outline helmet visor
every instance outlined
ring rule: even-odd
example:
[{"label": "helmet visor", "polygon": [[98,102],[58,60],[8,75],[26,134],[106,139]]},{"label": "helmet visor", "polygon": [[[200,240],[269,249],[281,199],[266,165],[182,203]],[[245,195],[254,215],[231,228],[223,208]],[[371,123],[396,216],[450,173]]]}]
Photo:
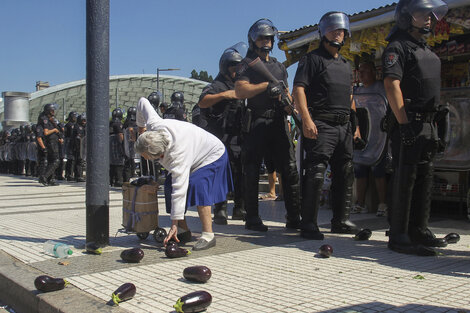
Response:
[{"label": "helmet visor", "polygon": [[256,41],[260,36],[273,37],[277,37],[278,35],[278,31],[277,29],[269,19],[260,19],[252,25],[249,31],[249,37],[250,37],[252,41]]},{"label": "helmet visor", "polygon": [[238,53],[241,57],[242,59],[245,58],[245,57],[247,53],[248,47],[245,42],[240,42],[226,49],[223,54],[228,53]]},{"label": "helmet visor", "polygon": [[319,23],[319,28],[321,36],[323,36],[332,31],[339,29],[344,29],[348,34],[350,33],[349,20],[348,16],[345,14],[341,12],[334,12],[322,18]]},{"label": "helmet visor", "polygon": [[441,20],[446,14],[448,10],[447,4],[441,0],[413,0],[408,6],[408,12],[412,15],[414,19],[419,20],[424,19],[430,15],[434,16],[435,20]]}]

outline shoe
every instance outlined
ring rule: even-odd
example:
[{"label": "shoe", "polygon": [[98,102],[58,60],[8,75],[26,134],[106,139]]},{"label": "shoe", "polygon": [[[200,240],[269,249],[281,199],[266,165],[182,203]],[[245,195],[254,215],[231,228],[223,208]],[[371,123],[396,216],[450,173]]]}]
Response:
[{"label": "shoe", "polygon": [[409,236],[412,243],[418,244],[422,245],[426,247],[445,247],[447,246],[447,242],[445,238],[436,238],[436,236],[427,228],[423,231],[420,229],[414,228],[409,230]]},{"label": "shoe", "polygon": [[406,254],[410,254],[422,256],[436,256],[438,252],[433,249],[419,244],[413,244],[410,240],[408,236],[403,234],[397,236],[389,237],[388,248],[396,252]]},{"label": "shoe", "polygon": [[187,230],[187,231],[177,234],[177,237],[181,244],[183,244],[191,241],[192,237],[191,231]]},{"label": "shoe", "polygon": [[284,199],[283,195],[279,195],[276,199],[275,197],[275,201],[284,201]]},{"label": "shoe", "polygon": [[306,230],[302,229],[300,232],[300,235],[302,238],[314,240],[322,240],[324,239],[324,235],[320,232],[318,228],[316,229],[310,229]]},{"label": "shoe", "polygon": [[386,217],[388,213],[388,209],[387,204],[384,203],[380,203],[378,206],[378,207],[376,215],[378,217]]},{"label": "shoe", "polygon": [[48,186],[48,183],[44,176],[40,176],[38,181],[40,181],[38,182],[44,186]]},{"label": "shoe", "polygon": [[288,229],[291,229],[296,230],[301,228],[301,225],[300,218],[296,220],[291,220],[287,219],[285,227]]},{"label": "shoe", "polygon": [[331,233],[346,234],[355,234],[360,231],[359,230],[355,224],[348,220],[348,221],[337,224],[332,224],[331,227]]},{"label": "shoe", "polygon": [[268,227],[265,225],[264,225],[262,221],[261,222],[256,224],[252,224],[247,222],[245,224],[245,228],[249,230],[257,231],[262,232],[266,232],[268,231]]},{"label": "shoe", "polygon": [[75,179],[74,178],[70,176],[66,176],[66,181],[75,181]]},{"label": "shoe", "polygon": [[276,200],[276,195],[273,195],[269,193],[265,194],[264,194],[260,196],[259,195],[259,200],[267,201]]},{"label": "shoe", "polygon": [[55,180],[51,180],[48,182],[48,186],[58,186],[59,185]]},{"label": "shoe", "polygon": [[193,247],[192,250],[196,251],[205,250],[215,246],[216,244],[216,239],[215,237],[210,241],[208,242],[207,240],[200,238]]},{"label": "shoe", "polygon": [[83,179],[85,178],[79,177],[74,180],[77,182],[84,182],[87,180]]},{"label": "shoe", "polygon": [[368,210],[364,204],[364,206],[360,206],[360,205],[356,203],[357,204],[353,205],[350,211],[351,214],[363,214],[368,213]]},{"label": "shoe", "polygon": [[240,208],[238,208],[234,207],[233,209],[232,220],[245,220],[246,215],[246,211],[244,209]]}]

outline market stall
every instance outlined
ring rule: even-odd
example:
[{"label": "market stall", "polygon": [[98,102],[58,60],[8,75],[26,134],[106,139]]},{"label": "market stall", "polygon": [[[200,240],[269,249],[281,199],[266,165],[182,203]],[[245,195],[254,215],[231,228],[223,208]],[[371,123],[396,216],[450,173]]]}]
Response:
[{"label": "market stall", "polygon": [[[448,147],[443,155],[438,156],[435,165],[436,170],[433,200],[455,201],[459,203],[461,215],[470,200],[470,192],[469,188],[470,172],[470,0],[445,0],[449,7],[448,15],[436,24],[433,35],[428,36],[427,42],[441,59],[442,63],[442,77],[441,102],[450,104],[450,141]],[[357,68],[360,60],[366,59],[375,61],[379,78],[381,77],[381,59],[382,53],[387,43],[385,39],[394,24],[394,13],[396,3],[351,15],[350,20],[351,35],[346,41],[340,53],[353,64],[353,68]],[[286,57],[285,66],[294,65],[302,56],[318,47],[320,43],[318,25],[311,25],[280,34],[279,48],[285,52]],[[470,209],[468,213],[470,219]]]}]

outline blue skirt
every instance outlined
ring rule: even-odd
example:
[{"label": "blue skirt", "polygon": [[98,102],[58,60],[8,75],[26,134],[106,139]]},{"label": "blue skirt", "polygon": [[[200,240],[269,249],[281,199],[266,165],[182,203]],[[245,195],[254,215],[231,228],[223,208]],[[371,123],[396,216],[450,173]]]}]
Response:
[{"label": "blue skirt", "polygon": [[[217,160],[197,170],[189,176],[189,180],[186,203],[185,214],[188,207],[197,206],[209,206],[213,204],[225,201],[227,197],[227,193],[234,190],[230,165],[227,152],[225,151],[223,155]],[[170,173],[166,178],[164,187],[166,210],[167,214],[171,212],[172,179]]]}]

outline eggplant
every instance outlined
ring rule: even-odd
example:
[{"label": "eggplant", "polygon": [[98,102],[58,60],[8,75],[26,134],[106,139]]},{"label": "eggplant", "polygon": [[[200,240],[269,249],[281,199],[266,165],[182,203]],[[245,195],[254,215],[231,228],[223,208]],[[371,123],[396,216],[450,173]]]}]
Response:
[{"label": "eggplant", "polygon": [[112,301],[118,306],[120,302],[132,299],[135,296],[136,292],[136,288],[134,284],[130,283],[125,283],[113,292],[112,297]]},{"label": "eggplant", "polygon": [[50,276],[46,275],[42,275],[40,276],[39,276],[35,279],[34,284],[37,290],[44,292],[48,292],[61,290],[65,288],[69,283],[69,282],[62,278],[54,278]]},{"label": "eggplant", "polygon": [[144,255],[144,253],[142,249],[138,248],[133,248],[131,249],[127,249],[122,251],[120,255],[121,259],[124,261],[131,263],[138,263],[143,259]]},{"label": "eggplant", "polygon": [[459,234],[455,233],[448,233],[444,238],[448,244],[454,244],[458,242],[459,242],[460,238]]},{"label": "eggplant", "polygon": [[191,254],[191,252],[174,244],[169,244],[168,246],[167,244],[165,251],[165,255],[169,258],[177,258],[186,256],[190,254]]},{"label": "eggplant", "polygon": [[184,269],[183,274],[184,278],[190,281],[204,283],[208,281],[211,277],[211,271],[208,267],[204,266],[192,266]]},{"label": "eggplant", "polygon": [[327,244],[323,244],[319,249],[319,254],[324,257],[327,258],[331,256],[333,252],[333,248],[329,245]]},{"label": "eggplant", "polygon": [[101,255],[102,253],[102,248],[95,243],[93,242],[87,242],[85,246],[87,252],[92,254]]},{"label": "eggplant", "polygon": [[372,233],[373,232],[369,229],[363,229],[357,233],[354,237],[354,240],[360,241],[364,241],[369,239],[371,237]]},{"label": "eggplant", "polygon": [[179,313],[192,313],[201,312],[207,309],[210,305],[212,301],[212,297],[211,294],[205,291],[197,291],[188,294],[178,299],[176,303],[173,307]]}]

